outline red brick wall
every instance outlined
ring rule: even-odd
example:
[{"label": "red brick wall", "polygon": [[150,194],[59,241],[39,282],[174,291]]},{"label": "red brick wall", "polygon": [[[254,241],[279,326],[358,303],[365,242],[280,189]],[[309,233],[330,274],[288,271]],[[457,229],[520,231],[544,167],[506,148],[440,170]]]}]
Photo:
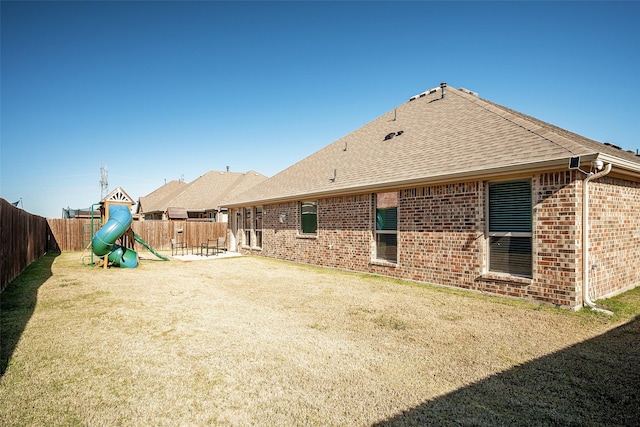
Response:
[{"label": "red brick wall", "polygon": [[[300,212],[298,203],[287,203],[265,206],[263,213],[264,228],[262,249],[250,252],[280,259],[357,271],[365,271],[371,259],[372,216],[371,195],[345,196],[318,200],[318,233],[314,236],[300,236]],[[286,221],[280,222],[281,214],[286,214]],[[242,248],[244,252],[249,252],[249,248]]]},{"label": "red brick wall", "polygon": [[561,172],[541,174],[534,177],[532,183],[534,209],[533,218],[533,283],[527,288],[527,297],[560,305],[575,307],[582,303],[578,298],[581,293],[581,265],[578,257],[580,226],[580,209],[581,203],[580,194],[575,190],[582,178],[577,171],[564,171]]},{"label": "red brick wall", "polygon": [[[300,236],[299,203],[284,203],[264,206],[263,246],[260,250],[245,248],[240,250],[275,258],[354,271],[373,273],[433,284],[451,286],[571,307],[579,307],[582,303],[581,286],[581,184],[584,176],[574,170],[535,175],[532,179],[533,203],[533,278],[522,278],[486,271],[487,247],[485,235],[486,221],[485,182],[475,181],[406,189],[399,192],[398,237],[399,263],[393,264],[374,260],[375,248],[373,194],[366,194],[318,199],[318,232],[316,236]],[[630,261],[640,259],[640,209],[632,209],[640,205],[640,185],[617,180],[613,186],[606,178],[603,183],[592,183],[593,195],[591,212],[595,222],[592,236],[594,268],[592,281],[598,295],[605,295],[638,285],[640,269]],[[278,219],[285,213],[287,218],[283,223]]]},{"label": "red brick wall", "polygon": [[[424,282],[469,288],[475,288],[474,280],[482,274],[484,215],[483,202],[485,193],[481,182],[469,182],[401,190],[399,205],[399,265],[394,274],[399,277]],[[375,273],[385,274],[384,267],[374,265],[372,269]]]},{"label": "red brick wall", "polygon": [[589,217],[591,231],[589,236],[590,250],[590,270],[589,283],[591,300],[613,295],[640,285],[640,183],[607,176],[589,183],[590,206]]}]

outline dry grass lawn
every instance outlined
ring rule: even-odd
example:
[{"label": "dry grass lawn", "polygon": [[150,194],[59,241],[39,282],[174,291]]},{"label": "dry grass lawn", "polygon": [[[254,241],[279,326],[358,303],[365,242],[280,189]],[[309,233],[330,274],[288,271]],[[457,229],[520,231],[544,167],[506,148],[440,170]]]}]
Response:
[{"label": "dry grass lawn", "polygon": [[0,425],[175,426],[225,426],[511,425],[634,425],[640,417],[639,341],[640,292],[633,291],[610,301],[618,314],[613,318],[586,312],[579,313],[387,279],[249,257],[192,262],[143,260],[137,270],[82,267],[79,253],[65,253],[58,256],[49,255],[32,265],[2,295],[2,377],[0,381]]}]

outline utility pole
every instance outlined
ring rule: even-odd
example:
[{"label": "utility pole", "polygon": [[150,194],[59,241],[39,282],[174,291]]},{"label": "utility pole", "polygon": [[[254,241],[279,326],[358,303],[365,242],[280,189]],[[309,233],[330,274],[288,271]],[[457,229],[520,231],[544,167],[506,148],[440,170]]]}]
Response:
[{"label": "utility pole", "polygon": [[101,171],[100,189],[101,187],[101,198],[100,200],[104,199],[108,193],[108,175],[107,166],[105,165],[101,162],[100,173]]}]

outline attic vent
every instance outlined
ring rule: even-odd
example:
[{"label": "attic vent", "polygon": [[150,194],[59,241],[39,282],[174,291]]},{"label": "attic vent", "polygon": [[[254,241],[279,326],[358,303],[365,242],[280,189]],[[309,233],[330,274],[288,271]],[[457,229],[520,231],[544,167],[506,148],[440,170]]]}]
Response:
[{"label": "attic vent", "polygon": [[618,146],[608,142],[605,142],[604,145],[621,150],[621,147]]},{"label": "attic vent", "polygon": [[459,90],[470,95],[477,97],[479,96],[477,92],[472,91],[465,88],[459,88]]},{"label": "attic vent", "polygon": [[417,95],[413,96],[408,100],[410,101],[414,101],[415,99],[423,97],[427,95],[430,95],[436,92],[442,88],[438,87],[437,88],[433,88],[423,92]]},{"label": "attic vent", "polygon": [[384,137],[384,141],[390,140],[391,139],[395,137],[395,136],[399,136],[403,134],[405,132],[401,130],[397,132],[393,132],[388,134]]}]

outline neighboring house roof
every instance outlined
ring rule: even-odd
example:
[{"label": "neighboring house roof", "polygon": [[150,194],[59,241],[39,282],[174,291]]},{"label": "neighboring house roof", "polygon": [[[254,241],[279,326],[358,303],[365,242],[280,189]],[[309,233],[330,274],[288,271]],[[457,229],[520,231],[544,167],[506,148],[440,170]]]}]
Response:
[{"label": "neighboring house roof", "polygon": [[72,219],[73,218],[101,218],[101,213],[99,209],[92,210],[91,208],[75,208],[77,209],[69,208],[62,208],[62,218]]},{"label": "neighboring house roof", "polygon": [[167,210],[167,217],[170,219],[188,219],[188,214],[186,210],[187,209],[182,208],[168,207]]},{"label": "neighboring house roof", "polygon": [[198,178],[188,185],[188,187],[173,199],[171,201],[170,205],[184,208],[188,211],[192,211],[218,209],[223,199],[237,193],[238,189],[242,192],[267,179],[267,177],[254,171],[250,171],[246,173],[230,172],[211,171]]},{"label": "neighboring house roof", "polygon": [[146,196],[140,197],[137,209],[137,213],[164,212],[169,205],[170,201],[187,188],[188,185],[184,181],[172,180]]},{"label": "neighboring house roof", "polygon": [[635,173],[640,173],[640,158],[633,153],[597,142],[480,98],[470,90],[447,87],[442,98],[442,88],[432,89],[412,98],[407,102],[318,151],[238,196],[226,200],[224,205],[229,207],[260,203],[271,203],[286,200],[388,189],[460,179],[468,179],[502,175],[518,171],[527,172],[553,167],[568,167],[570,157],[581,156],[584,163],[598,158]]},{"label": "neighboring house roof", "polygon": [[188,184],[178,181],[173,181],[144,197],[140,198],[140,205],[139,212],[147,213],[160,211],[164,212],[169,208],[180,208],[185,211],[194,212],[219,209],[222,200],[245,191],[268,178],[254,170],[245,173],[233,172],[210,171]]}]

